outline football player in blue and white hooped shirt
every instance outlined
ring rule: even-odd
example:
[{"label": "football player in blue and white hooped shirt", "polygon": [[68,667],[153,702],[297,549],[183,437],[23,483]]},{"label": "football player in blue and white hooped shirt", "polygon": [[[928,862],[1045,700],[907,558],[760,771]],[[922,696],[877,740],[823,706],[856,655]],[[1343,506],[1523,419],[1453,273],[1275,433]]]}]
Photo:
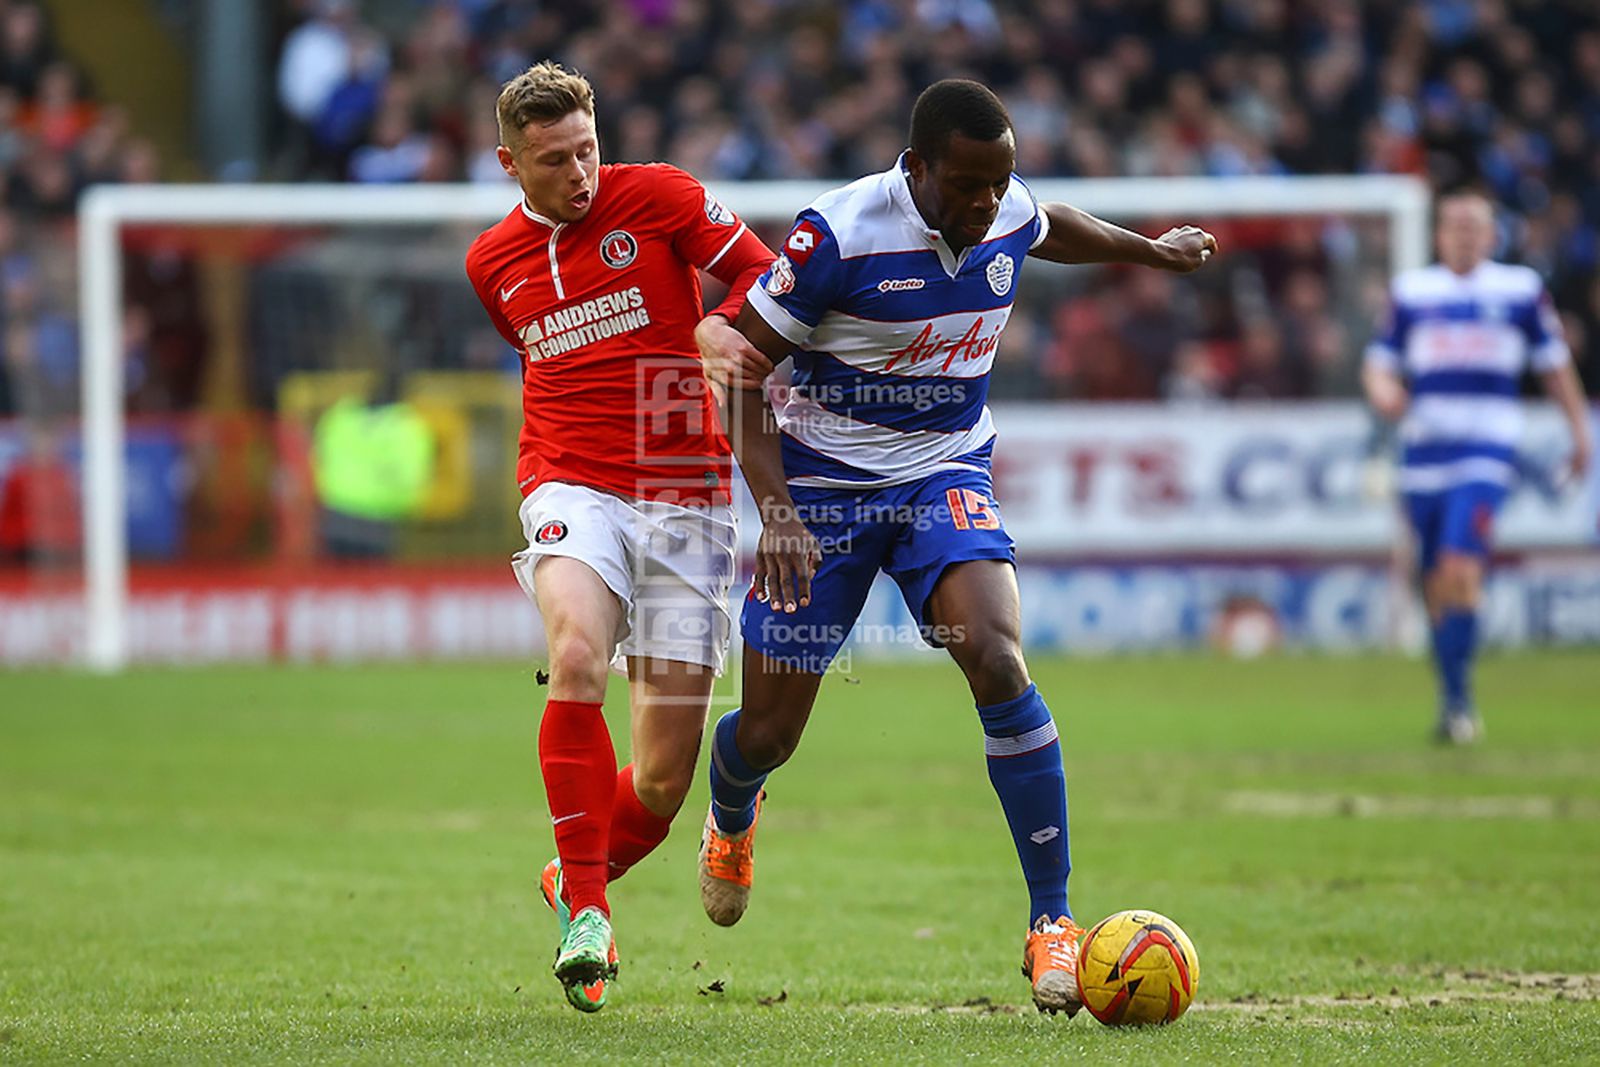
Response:
[{"label": "football player in blue and white hooped shirt", "polygon": [[[811,711],[823,672],[850,632],[879,570],[892,576],[927,642],[946,647],[967,678],[984,731],[989,773],[1013,836],[1030,896],[1024,966],[1040,1009],[1075,1011],[1080,1003],[1074,967],[1080,930],[1072,920],[1065,890],[1069,865],[1064,774],[1055,724],[1023,661],[1012,545],[993,494],[989,460],[996,430],[985,402],[989,375],[1027,255],[1068,263],[1123,262],[1186,272],[1201,266],[1216,248],[1212,236],[1186,226],[1153,241],[1060,204],[1040,204],[1014,175],[1015,145],[1010,119],[994,94],[974,81],[946,80],[927,89],[914,105],[909,149],[893,167],[825,195],[800,214],[777,261],[753,288],[736,324],[757,349],[754,378],[738,376],[734,449],[763,516],[755,586],[743,609],[743,706],[718,722],[712,749],[712,801],[701,857],[702,902],[715,922],[736,922],[749,896],[751,841],[764,777],[790,756]],[[772,425],[759,375],[793,352],[794,374]]]},{"label": "football player in blue and white hooped shirt", "polygon": [[1438,738],[1459,743],[1475,740],[1481,731],[1470,689],[1470,670],[1477,641],[1477,610],[1494,517],[1513,483],[1515,450],[1523,426],[1519,385],[1526,369],[1536,372],[1569,421],[1573,443],[1572,474],[1585,473],[1592,449],[1584,401],[1554,307],[1536,271],[1489,260],[1495,237],[1492,206],[1480,195],[1462,192],[1441,199],[1437,216],[1438,265],[1398,274],[1393,283],[1389,324],[1368,348],[1362,380],[1371,405],[1382,418],[1400,421],[1401,460],[1398,481],[1416,535],[1440,691]]}]

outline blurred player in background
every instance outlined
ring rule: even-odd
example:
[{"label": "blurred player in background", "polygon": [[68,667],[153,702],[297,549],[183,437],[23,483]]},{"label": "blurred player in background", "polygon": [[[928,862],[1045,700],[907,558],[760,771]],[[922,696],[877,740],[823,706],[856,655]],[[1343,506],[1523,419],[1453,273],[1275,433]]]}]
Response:
[{"label": "blurred player in background", "polygon": [[[730,629],[726,600],[734,572],[735,530],[730,503],[731,458],[697,352],[695,327],[703,312],[697,267],[734,286],[723,314],[700,331],[701,344],[745,344],[725,321],[774,254],[690,175],[666,164],[601,166],[590,83],[556,64],[540,63],[506,84],[498,100],[499,161],[522,189],[523,203],[474,242],[466,258],[467,275],[495,327],[523,356],[524,421],[519,456],[520,516],[529,546],[513,560],[517,578],[539,607],[548,639],[550,694],[540,724],[539,753],[559,856],[545,870],[541,888],[562,929],[554,971],[575,1008],[598,1011],[617,965],[605,887],[662,842],[692,780],[715,674],[721,671]],[[634,761],[619,772],[601,706],[614,653],[627,658]]]},{"label": "blurred player in background", "polygon": [[[990,460],[995,430],[986,402],[988,377],[1026,255],[1064,263],[1121,262],[1187,272],[1201,266],[1216,248],[1211,235],[1187,226],[1151,240],[1058,203],[1040,205],[1014,173],[1016,139],[1001,100],[977,82],[946,79],[925,90],[913,108],[909,149],[892,168],[825,195],[800,214],[779,258],[753,289],[736,325],[764,355],[727,372],[739,386],[735,449],[763,518],[755,581],[740,622],[746,645],[741,706],[716,725],[711,762],[712,800],[701,855],[702,901],[713,920],[726,926],[741,917],[751,886],[753,837],[764,780],[795,751],[824,673],[847,637],[880,569],[893,577],[928,643],[947,648],[966,676],[984,732],[989,774],[1012,833],[1030,897],[1023,969],[1040,1010],[1074,1012],[1081,1004],[1074,968],[1081,933],[1066,898],[1069,857],[1065,781],[1056,725],[1023,660],[1013,547],[993,495]],[[793,380],[771,426],[761,376],[794,352]]]},{"label": "blurred player in background", "polygon": [[1572,437],[1571,478],[1580,479],[1589,467],[1592,445],[1583,396],[1555,309],[1535,270],[1491,261],[1495,230],[1492,204],[1477,193],[1458,193],[1444,197],[1438,205],[1436,236],[1439,264],[1399,274],[1392,284],[1390,322],[1367,350],[1362,378],[1367,397],[1379,417],[1400,423],[1401,456],[1398,482],[1416,538],[1439,687],[1437,737],[1445,742],[1470,743],[1483,731],[1472,695],[1470,674],[1477,644],[1477,612],[1495,515],[1512,485],[1522,415],[1519,397],[1522,374],[1531,367],[1566,416]]}]

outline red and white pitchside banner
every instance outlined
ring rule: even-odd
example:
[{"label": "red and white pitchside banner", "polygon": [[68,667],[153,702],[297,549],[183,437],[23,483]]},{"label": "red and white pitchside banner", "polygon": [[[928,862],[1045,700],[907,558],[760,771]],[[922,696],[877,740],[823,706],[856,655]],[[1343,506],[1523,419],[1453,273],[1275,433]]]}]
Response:
[{"label": "red and white pitchside banner", "polygon": [[[130,658],[141,663],[427,660],[474,658],[529,658],[544,646],[538,618],[505,562],[462,567],[345,566],[213,570],[183,567],[135,570],[129,596]],[[81,662],[84,627],[82,587],[52,587],[20,578],[0,580],[0,666]]]}]

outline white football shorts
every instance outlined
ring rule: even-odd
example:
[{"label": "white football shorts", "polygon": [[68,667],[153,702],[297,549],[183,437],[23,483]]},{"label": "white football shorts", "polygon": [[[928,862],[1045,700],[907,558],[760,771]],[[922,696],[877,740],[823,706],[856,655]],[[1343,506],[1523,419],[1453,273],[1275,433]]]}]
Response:
[{"label": "white football shorts", "polygon": [[731,631],[728,595],[735,575],[737,530],[731,505],[684,505],[648,500],[630,500],[584,486],[547,481],[524,499],[518,513],[529,545],[513,556],[512,567],[522,587],[534,604],[538,561],[550,555],[577,559],[589,565],[628,608],[615,638],[614,666],[627,656],[638,656],[699,664],[722,673]]}]

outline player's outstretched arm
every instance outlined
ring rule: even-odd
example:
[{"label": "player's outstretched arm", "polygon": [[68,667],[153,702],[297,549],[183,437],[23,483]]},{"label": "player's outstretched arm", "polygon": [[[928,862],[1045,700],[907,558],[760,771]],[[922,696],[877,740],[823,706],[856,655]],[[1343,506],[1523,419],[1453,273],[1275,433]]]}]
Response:
[{"label": "player's outstretched arm", "polygon": [[1567,361],[1540,374],[1545,392],[1562,410],[1567,420],[1572,440],[1572,454],[1569,463],[1570,475],[1575,479],[1583,477],[1588,471],[1593,455],[1593,444],[1587,406],[1581,384],[1571,362]]},{"label": "player's outstretched arm", "polygon": [[[809,603],[811,579],[821,558],[820,545],[801,520],[789,493],[781,453],[779,434],[761,379],[753,385],[736,385],[733,392],[731,442],[735,456],[761,513],[762,531],[758,544],[754,580],[757,599],[789,614]],[[739,314],[736,327],[772,364],[785,359],[793,346],[747,306]]]},{"label": "player's outstretched arm", "polygon": [[1060,263],[1123,263],[1153,267],[1187,274],[1201,266],[1217,251],[1216,238],[1195,226],[1176,227],[1154,240],[1096,217],[1064,203],[1054,202],[1042,205],[1049,221],[1049,229],[1044,240],[1029,253],[1036,257]]}]

